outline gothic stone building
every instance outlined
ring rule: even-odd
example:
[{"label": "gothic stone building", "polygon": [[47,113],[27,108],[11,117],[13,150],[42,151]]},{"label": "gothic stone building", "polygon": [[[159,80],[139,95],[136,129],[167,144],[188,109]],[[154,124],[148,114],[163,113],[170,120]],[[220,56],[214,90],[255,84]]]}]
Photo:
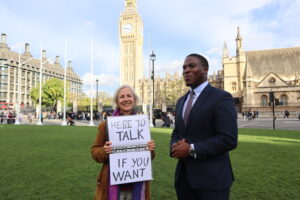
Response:
[{"label": "gothic stone building", "polygon": [[293,115],[299,114],[300,108],[300,84],[299,80],[300,58],[300,47],[285,48],[279,49],[273,49],[250,51],[244,51],[242,47],[242,38],[238,29],[236,40],[236,56],[229,57],[226,42],[223,51],[222,61],[223,67],[223,77],[224,89],[232,94],[237,105],[237,109],[240,111],[256,110],[263,114],[267,114],[271,112],[270,103],[270,92],[273,92],[276,104],[277,104],[275,109],[279,117],[286,109]]}]

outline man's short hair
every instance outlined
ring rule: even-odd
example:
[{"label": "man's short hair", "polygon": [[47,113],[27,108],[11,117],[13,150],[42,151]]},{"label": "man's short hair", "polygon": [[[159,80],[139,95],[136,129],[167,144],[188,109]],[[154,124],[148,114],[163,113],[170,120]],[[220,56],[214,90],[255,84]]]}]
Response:
[{"label": "man's short hair", "polygon": [[199,54],[193,53],[191,54],[190,54],[186,57],[194,57],[198,58],[202,66],[205,67],[209,68],[209,66],[208,59],[204,56]]}]

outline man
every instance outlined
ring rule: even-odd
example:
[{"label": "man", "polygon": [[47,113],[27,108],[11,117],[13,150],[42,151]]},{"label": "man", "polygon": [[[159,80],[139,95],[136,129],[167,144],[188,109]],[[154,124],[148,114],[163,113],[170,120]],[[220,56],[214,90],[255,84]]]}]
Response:
[{"label": "man", "polygon": [[237,119],[232,96],[228,92],[212,87],[207,80],[207,75],[209,66],[206,58],[198,54],[190,54],[185,59],[183,66],[183,75],[186,85],[190,87],[190,91],[178,100],[176,106],[175,127],[171,136],[170,149],[172,157],[178,159],[178,162],[175,175],[175,186],[178,200],[228,200],[231,186],[234,179],[228,152],[237,147]]}]

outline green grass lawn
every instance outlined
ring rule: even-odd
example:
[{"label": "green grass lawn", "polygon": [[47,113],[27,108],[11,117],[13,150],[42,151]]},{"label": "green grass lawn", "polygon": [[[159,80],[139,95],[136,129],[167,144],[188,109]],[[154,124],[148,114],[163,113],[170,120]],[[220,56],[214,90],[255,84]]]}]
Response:
[{"label": "green grass lawn", "polygon": [[[102,166],[92,160],[90,154],[90,147],[96,135],[97,127],[70,127],[48,126],[18,126],[6,125],[0,127],[0,200],[85,200],[92,199],[96,184],[96,177]],[[238,148],[231,153],[232,164],[236,180],[232,188],[231,200],[292,200],[300,198],[300,131],[240,129]],[[169,158],[169,142],[171,129],[164,129],[157,128],[151,129],[152,137],[156,142],[156,157],[153,164],[152,200],[171,200],[176,199],[173,185],[176,160]]]}]

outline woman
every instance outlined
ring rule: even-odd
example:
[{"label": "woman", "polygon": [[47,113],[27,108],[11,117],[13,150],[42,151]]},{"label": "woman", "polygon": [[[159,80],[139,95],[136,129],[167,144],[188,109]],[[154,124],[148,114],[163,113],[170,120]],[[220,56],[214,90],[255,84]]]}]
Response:
[{"label": "woman", "polygon": [[[109,168],[109,154],[112,153],[112,142],[108,141],[107,135],[106,120],[99,125],[98,129],[98,133],[93,145],[91,149],[92,156],[95,161],[103,164],[102,169],[98,177],[97,182],[97,186],[95,196],[95,200],[133,200],[139,200],[143,199],[148,200],[150,199],[150,183],[149,181],[124,184],[114,186],[110,185]],[[116,109],[112,115],[114,116],[127,115],[131,115],[135,114],[133,109],[138,101],[138,97],[130,86],[124,85],[117,89],[113,101],[116,106]],[[147,143],[148,148],[151,152],[152,159],[154,158],[155,152],[154,154],[155,142],[152,140]]]}]

